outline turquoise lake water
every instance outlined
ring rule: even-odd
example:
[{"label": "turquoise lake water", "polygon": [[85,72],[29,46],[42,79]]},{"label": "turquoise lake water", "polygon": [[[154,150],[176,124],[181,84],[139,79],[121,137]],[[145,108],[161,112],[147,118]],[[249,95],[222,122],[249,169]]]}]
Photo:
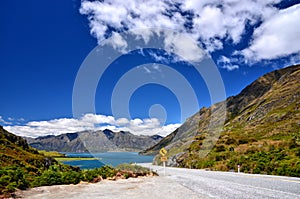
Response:
[{"label": "turquoise lake water", "polygon": [[74,161],[62,162],[69,165],[81,167],[79,168],[83,169],[89,169],[98,168],[104,165],[107,165],[116,166],[123,163],[143,163],[152,162],[152,161],[154,157],[152,156],[144,156],[140,155],[136,152],[106,152],[102,153],[63,153],[68,157],[92,157],[101,158],[98,160],[82,160]]}]

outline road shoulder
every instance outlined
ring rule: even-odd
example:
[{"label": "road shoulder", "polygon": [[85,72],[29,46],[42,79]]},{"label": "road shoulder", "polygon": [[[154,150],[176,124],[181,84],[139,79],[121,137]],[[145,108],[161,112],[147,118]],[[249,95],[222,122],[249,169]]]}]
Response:
[{"label": "road shoulder", "polygon": [[98,183],[93,184],[89,183],[84,183],[76,185],[65,185],[49,186],[33,188],[25,191],[20,191],[16,192],[17,197],[25,198],[38,199],[42,198],[53,199],[74,198],[79,199],[94,198],[109,199],[113,198],[122,199],[129,199],[127,198],[136,199],[141,198],[145,199],[162,198],[166,199],[181,198],[197,199],[202,198],[198,194],[174,181],[164,177],[144,177],[140,178],[132,178],[125,180],[110,181],[106,180]]}]

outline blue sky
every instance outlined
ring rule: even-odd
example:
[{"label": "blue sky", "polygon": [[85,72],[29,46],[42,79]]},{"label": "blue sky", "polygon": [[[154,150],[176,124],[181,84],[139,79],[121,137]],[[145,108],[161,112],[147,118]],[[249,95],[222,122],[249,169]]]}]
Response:
[{"label": "blue sky", "polygon": [[[107,0],[101,1],[84,1],[38,0],[18,1],[2,0],[0,8],[0,74],[1,101],[0,106],[0,124],[14,133],[27,136],[36,136],[50,134],[57,134],[95,128],[109,128],[113,130],[128,130],[137,134],[168,134],[188,117],[196,112],[203,106],[210,106],[211,102],[207,87],[203,79],[188,62],[167,62],[149,54],[153,53],[170,60],[173,55],[164,55],[165,51],[150,49],[141,54],[139,50],[124,55],[115,60],[101,78],[95,97],[95,112],[73,119],[72,98],[75,79],[83,62],[92,50],[112,35],[133,29],[150,28],[160,28],[171,29],[184,34],[198,42],[204,51],[210,55],[217,67],[224,83],[226,97],[237,94],[246,86],[260,76],[270,71],[298,63],[300,59],[300,25],[298,20],[300,16],[300,1],[269,0],[262,2],[248,0],[242,1],[203,1],[199,2],[194,0],[176,1],[151,0],[140,3],[136,1]],[[170,88],[155,84],[143,85],[132,94],[129,104],[124,104],[130,110],[130,118],[118,117],[111,112],[111,97],[117,81],[130,70],[139,67],[145,76],[150,76],[154,79],[164,75],[159,66],[152,63],[167,65],[182,74],[191,85],[197,97],[198,107],[189,107],[182,119],[180,101]],[[191,51],[191,46],[177,48],[175,41],[175,53],[180,52],[192,59],[198,54]],[[151,108],[165,120],[151,118]],[[144,31],[135,35],[142,37],[146,35]],[[149,62],[150,66],[140,66]]]}]

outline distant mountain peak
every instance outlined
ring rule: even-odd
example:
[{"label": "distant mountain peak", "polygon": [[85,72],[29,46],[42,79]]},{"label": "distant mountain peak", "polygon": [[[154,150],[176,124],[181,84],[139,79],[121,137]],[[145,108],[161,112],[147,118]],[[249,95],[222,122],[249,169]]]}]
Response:
[{"label": "distant mountain peak", "polygon": [[39,137],[34,139],[30,138],[26,138],[29,144],[33,147],[38,149],[50,151],[71,152],[94,152],[117,151],[140,151],[145,149],[157,143],[162,137],[154,136],[142,136],[134,135],[127,131],[114,132],[108,129],[101,131],[85,131],[81,132],[73,133],[62,134],[57,136],[49,136]]}]

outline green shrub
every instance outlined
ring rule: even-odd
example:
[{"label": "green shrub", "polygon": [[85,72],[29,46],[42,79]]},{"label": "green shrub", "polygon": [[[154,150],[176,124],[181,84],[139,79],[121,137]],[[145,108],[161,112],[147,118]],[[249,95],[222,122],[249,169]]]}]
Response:
[{"label": "green shrub", "polygon": [[100,174],[104,180],[105,179],[108,177],[112,177],[115,176],[117,172],[116,169],[112,168],[114,167],[106,166],[104,166],[100,168],[99,169]]},{"label": "green shrub", "polygon": [[44,171],[41,176],[36,177],[34,181],[32,182],[32,186],[36,187],[37,186],[55,185],[58,185],[63,184],[62,179],[62,173],[60,172],[48,170],[46,171]]},{"label": "green shrub", "polygon": [[15,191],[17,187],[17,183],[16,182],[12,182],[8,184],[3,191],[3,193],[10,193]]},{"label": "green shrub", "polygon": [[125,180],[126,179],[128,179],[131,175],[128,173],[124,173]]},{"label": "green shrub", "polygon": [[62,175],[62,182],[65,184],[77,184],[82,180],[84,179],[83,176],[82,172],[70,171],[68,172],[63,172]]},{"label": "green shrub", "polygon": [[256,166],[253,170],[253,173],[256,174],[260,174],[261,172],[262,171],[258,168]]},{"label": "green shrub", "polygon": [[76,171],[76,168],[61,164],[56,164],[58,165],[53,165],[49,167],[49,169],[44,171],[39,175],[34,178],[31,184],[31,187],[42,186],[52,185],[69,184],[78,184],[82,179],[83,181],[83,175],[81,171]]},{"label": "green shrub", "polygon": [[16,188],[21,189],[26,189],[28,186],[29,188],[29,183],[27,179],[26,178],[25,172],[20,168],[16,167],[0,167],[0,193],[3,192],[9,192],[12,190],[14,191]]},{"label": "green shrub", "polygon": [[93,179],[97,178],[99,176],[96,171],[96,169],[92,169],[94,170],[86,170],[82,171],[83,173],[83,177],[84,181],[88,181],[89,182],[93,181]]},{"label": "green shrub", "polygon": [[83,180],[90,182],[94,180],[96,178],[100,177],[100,176],[104,179],[115,176],[117,172],[113,167],[107,166],[103,166],[103,167],[90,170],[82,170]]}]

